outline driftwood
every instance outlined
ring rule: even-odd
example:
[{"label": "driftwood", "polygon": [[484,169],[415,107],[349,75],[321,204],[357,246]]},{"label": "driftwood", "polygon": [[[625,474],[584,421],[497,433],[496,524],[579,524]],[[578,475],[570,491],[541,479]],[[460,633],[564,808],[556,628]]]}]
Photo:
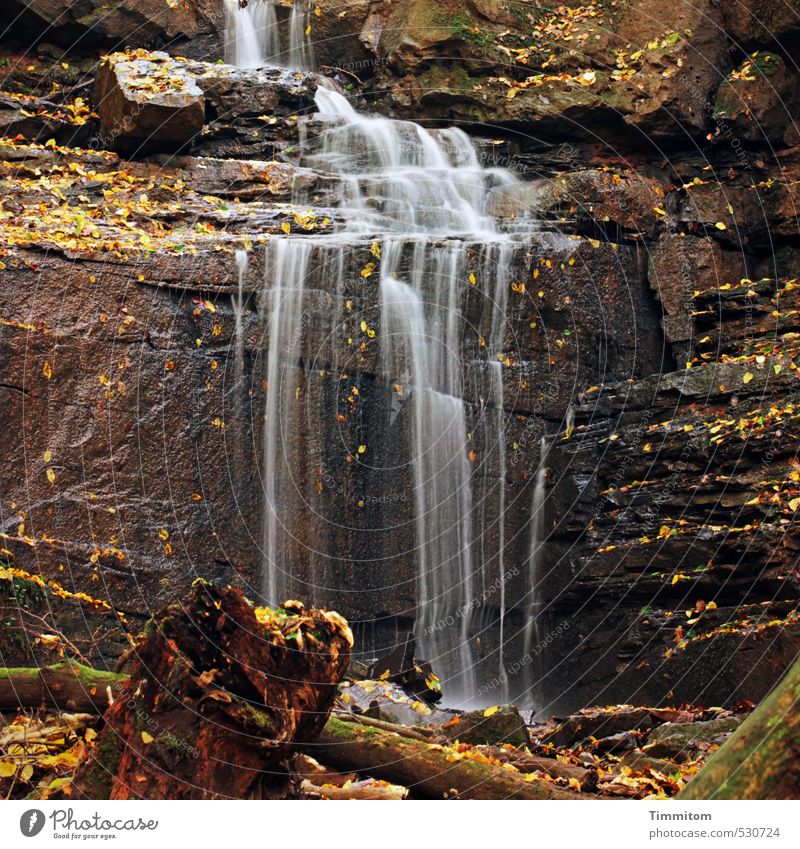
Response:
[{"label": "driftwood", "polygon": [[292,757],[291,766],[292,773],[302,780],[307,780],[316,786],[333,785],[340,787],[349,782],[351,783],[357,781],[357,774],[353,772],[343,773],[327,767],[305,753],[299,752]]},{"label": "driftwood", "polygon": [[336,800],[401,800],[406,798],[409,792],[407,788],[387,782],[373,779],[353,782],[342,786],[330,785],[318,786],[307,780],[303,780],[300,790],[308,798]]},{"label": "driftwood", "polygon": [[714,799],[800,799],[800,771],[797,764],[797,755],[800,750],[800,660],[798,660],[774,689],[709,760],[679,794],[677,798],[693,800]]},{"label": "driftwood", "polygon": [[94,669],[73,661],[66,661],[41,668],[0,668],[0,710],[15,710],[21,707],[52,707],[69,711],[103,712],[110,706],[110,701],[118,696],[129,676]]},{"label": "driftwood", "polygon": [[455,748],[415,740],[381,729],[331,717],[317,740],[303,747],[314,756],[341,769],[359,771],[410,788],[415,794],[431,798],[498,799],[512,798],[521,799],[577,799],[580,795],[543,781],[526,781],[522,775],[499,765],[458,757]]},{"label": "driftwood", "polygon": [[576,765],[565,763],[554,758],[539,757],[515,750],[498,749],[493,751],[499,761],[511,764],[524,773],[542,772],[553,778],[557,778],[577,781],[582,792],[590,792],[596,789],[599,779],[598,771],[594,769],[588,769]]},{"label": "driftwood", "polygon": [[94,798],[245,798],[270,794],[270,779],[281,785],[289,780],[284,761],[296,743],[314,739],[325,723],[349,660],[352,636],[346,622],[334,612],[307,611],[297,602],[287,603],[290,611],[256,611],[238,590],[197,581],[185,604],[168,606],[151,620],[137,645],[129,681],[105,715],[106,723],[88,760],[73,781],[73,795]]}]

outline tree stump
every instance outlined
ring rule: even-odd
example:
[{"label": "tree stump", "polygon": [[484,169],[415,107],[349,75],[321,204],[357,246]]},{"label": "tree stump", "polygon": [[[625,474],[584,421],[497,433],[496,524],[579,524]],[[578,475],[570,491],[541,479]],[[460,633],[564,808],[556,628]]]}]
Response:
[{"label": "tree stump", "polygon": [[269,785],[285,781],[284,760],[298,743],[314,740],[326,722],[340,681],[348,666],[353,637],[345,620],[336,613],[306,609],[298,602],[286,602],[282,610],[254,609],[239,590],[196,581],[187,603],[170,605],[152,619],[134,649],[129,681],[108,711],[92,757],[83,765],[73,784],[73,796],[119,799],[138,798],[162,799],[250,798],[269,792]]}]

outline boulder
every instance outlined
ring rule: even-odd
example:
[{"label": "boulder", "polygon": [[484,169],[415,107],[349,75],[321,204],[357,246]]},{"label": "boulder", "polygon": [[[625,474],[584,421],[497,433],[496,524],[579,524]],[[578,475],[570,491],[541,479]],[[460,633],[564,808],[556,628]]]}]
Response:
[{"label": "boulder", "polygon": [[527,746],[530,742],[530,735],[523,719],[515,705],[508,705],[488,709],[471,711],[455,716],[440,729],[450,739],[474,745],[486,744],[497,745],[511,744],[516,747]]},{"label": "boulder", "polygon": [[599,738],[608,737],[636,730],[646,729],[652,727],[653,721],[649,709],[625,705],[612,709],[591,709],[568,717],[552,731],[541,738],[540,742],[545,745],[552,744],[558,748],[571,747],[591,737]]},{"label": "boulder", "polygon": [[138,51],[112,54],[101,63],[96,80],[95,99],[100,119],[100,134],[105,146],[114,149],[136,152],[156,150],[177,150],[189,145],[202,130],[205,120],[205,98],[193,75],[188,72],[184,63],[174,60],[166,53]]},{"label": "boulder", "polygon": [[653,730],[648,737],[648,743],[642,750],[650,757],[675,757],[689,750],[721,743],[737,729],[743,720],[739,715],[702,722],[686,723],[666,723]]},{"label": "boulder", "polygon": [[797,74],[791,71],[781,57],[774,53],[761,51],[755,53],[727,76],[718,90],[713,116],[722,132],[740,137],[744,140],[780,143],[791,126],[791,132],[787,142],[797,144],[797,131],[794,125],[797,102]]},{"label": "boulder", "polygon": [[125,152],[175,151],[192,144],[202,153],[218,157],[259,159],[273,156],[279,149],[298,144],[301,116],[313,109],[318,79],[315,74],[278,68],[242,69],[229,65],[174,58],[162,52],[140,50],[111,54],[100,64],[95,89],[95,105],[100,118],[100,138],[106,146]]},{"label": "boulder", "polygon": [[537,5],[526,14],[486,17],[472,3],[456,9],[451,3],[430,4],[422,2],[381,7],[381,36],[376,48],[382,64],[378,75],[398,113],[438,119],[485,122],[523,129],[536,138],[578,139],[630,145],[706,136],[713,107],[713,93],[730,66],[717,3],[682,0],[668,7],[657,0],[642,0],[632,7],[613,9],[592,5],[573,11],[566,27],[564,14]]}]

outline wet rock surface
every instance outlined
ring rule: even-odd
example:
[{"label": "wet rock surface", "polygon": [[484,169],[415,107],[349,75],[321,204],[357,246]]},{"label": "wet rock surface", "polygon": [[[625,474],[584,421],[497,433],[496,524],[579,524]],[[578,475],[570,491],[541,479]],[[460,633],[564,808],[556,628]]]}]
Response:
[{"label": "wet rock surface", "polygon": [[[480,136],[484,162],[513,169],[528,181],[498,203],[507,223],[535,210],[542,229],[514,262],[501,363],[506,405],[505,627],[522,642],[532,487],[543,434],[548,440],[545,599],[549,633],[570,622],[547,646],[542,714],[624,700],[651,705],[697,702],[727,706],[763,697],[798,651],[797,498],[798,250],[796,208],[800,163],[792,134],[795,20],[769,5],[638,4],[638,10],[580,7],[563,28],[537,3],[521,14],[502,3],[393,4],[390,12],[353,2],[337,23],[321,1],[328,65],[351,70],[364,82],[362,102],[416,120],[456,122]],[[298,147],[325,127],[309,119],[317,78],[277,69],[245,71],[193,60],[180,64],[202,94],[203,109],[164,136],[169,151],[192,141],[191,157],[155,151],[134,162],[113,152],[65,147],[103,135],[104,112],[75,75],[53,109],[49,84],[23,60],[0,98],[1,182],[0,390],[7,484],[0,524],[9,563],[75,590],[89,584],[134,626],[201,576],[259,591],[264,397],[263,245],[272,233],[329,236],[337,226],[331,175],[298,165]],[[304,406],[328,410],[323,431],[299,434],[291,449],[298,468],[322,485],[307,495],[317,518],[295,516],[297,574],[330,588],[325,602],[351,618],[367,655],[391,645],[416,616],[414,563],[369,532],[391,516],[410,519],[409,481],[353,461],[365,433],[388,419],[377,350],[360,323],[381,335],[375,279],[361,273],[376,260],[367,234],[345,260],[342,290],[333,291],[313,272],[294,379]],[[486,292],[477,245],[464,281],[463,309],[468,325],[463,351],[482,503],[498,504],[499,459],[481,425],[487,395]],[[556,746],[635,733],[641,749],[654,715],[588,721]],[[500,593],[486,590],[478,602],[488,622],[475,653],[495,668]],[[347,558],[323,565],[308,556],[324,533]],[[743,57],[719,27],[751,53],[772,49],[777,71]],[[33,4],[24,26],[50,21],[57,4]],[[401,407],[384,451],[406,438],[409,422]],[[340,351],[329,323],[338,312],[352,345]],[[480,553],[490,561],[501,540],[491,521]],[[202,46],[205,35],[173,20],[170,26]],[[240,280],[233,251],[248,250],[251,259]],[[81,72],[91,81],[97,61],[81,56]],[[97,32],[73,11],[69,26]],[[772,27],[768,36],[744,6]],[[314,206],[293,204],[299,190]],[[123,2],[115,15],[134,16]]]},{"label": "wet rock surface", "polygon": [[98,73],[95,97],[99,109],[101,138],[106,148],[127,149],[138,154],[144,150],[179,149],[189,144],[202,129],[205,115],[205,103],[203,93],[192,76],[186,73],[179,63],[174,63],[167,54],[147,53],[142,56],[115,54],[101,63]]},{"label": "wet rock surface", "polygon": [[737,729],[741,721],[739,716],[684,724],[666,723],[655,729],[649,734],[645,751],[650,757],[674,757],[703,746],[718,745]]}]

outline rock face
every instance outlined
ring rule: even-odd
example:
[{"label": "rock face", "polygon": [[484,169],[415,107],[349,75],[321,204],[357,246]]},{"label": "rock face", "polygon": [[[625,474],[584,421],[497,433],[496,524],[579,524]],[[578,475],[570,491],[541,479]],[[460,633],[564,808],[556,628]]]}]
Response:
[{"label": "rock face", "polygon": [[168,45],[186,55],[207,56],[211,53],[221,57],[224,20],[223,5],[219,0],[193,0],[187,3],[162,0],[124,0],[110,4],[101,0],[9,0],[13,30],[27,43],[41,39],[75,49],[79,45],[101,45],[107,47],[163,47]]},{"label": "rock face", "polygon": [[[798,309],[797,190],[800,160],[792,135],[794,23],[763,4],[661,3],[576,6],[555,16],[542,5],[475,2],[321,5],[313,25],[330,65],[375,108],[431,122],[454,121],[477,135],[485,163],[512,169],[527,180],[494,211],[511,226],[520,213],[536,209],[540,230],[513,262],[503,341],[506,439],[504,577],[489,571],[488,586],[503,586],[508,676],[519,673],[531,531],[531,494],[544,435],[548,444],[542,584],[546,639],[535,657],[545,671],[540,711],[625,701],[640,704],[691,701],[728,705],[764,696],[798,649],[797,431]],[[313,75],[276,69],[242,71],[193,60],[178,63],[201,93],[202,107],[163,138],[172,150],[193,137],[192,156],[126,161],[114,153],[45,146],[46,115],[32,119],[13,98],[6,127],[31,139],[0,143],[3,191],[0,308],[0,385],[6,478],[2,544],[18,566],[77,590],[90,584],[135,625],[201,575],[259,594],[264,399],[264,243],[276,233],[330,234],[336,225],[331,174],[298,167],[297,146],[324,133],[324,123],[307,117],[318,82]],[[312,578],[321,541],[344,554],[323,573],[328,603],[353,621],[364,653],[372,657],[410,627],[416,605],[413,558],[371,533],[390,513],[408,521],[414,505],[385,502],[410,487],[407,479],[379,470],[410,426],[401,411],[373,468],[347,461],[335,445],[360,445],[386,412],[377,352],[366,339],[357,356],[357,382],[330,340],[331,316],[342,315],[345,335],[361,340],[361,318],[380,336],[378,292],[361,271],[377,260],[367,237],[343,258],[340,288],[312,268],[292,378],[302,410],[326,409],[325,426],[296,433],[291,456],[303,475],[320,475],[311,510],[292,517],[297,560]],[[499,461],[480,426],[490,377],[475,334],[460,352],[476,455],[487,460],[475,496],[489,514],[498,508]],[[478,245],[466,269],[458,306],[474,329],[486,322]],[[486,620],[475,656],[496,666],[500,593],[487,591],[476,602]],[[491,561],[502,540],[490,520],[477,555]],[[770,14],[778,48],[743,10]],[[777,71],[765,72],[751,54],[770,48]],[[291,205],[298,185],[312,198],[313,210]],[[248,267],[236,266],[234,250],[248,251]],[[358,412],[339,421],[342,404]]]}]

